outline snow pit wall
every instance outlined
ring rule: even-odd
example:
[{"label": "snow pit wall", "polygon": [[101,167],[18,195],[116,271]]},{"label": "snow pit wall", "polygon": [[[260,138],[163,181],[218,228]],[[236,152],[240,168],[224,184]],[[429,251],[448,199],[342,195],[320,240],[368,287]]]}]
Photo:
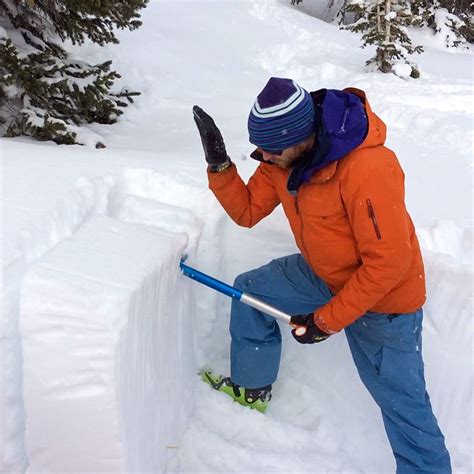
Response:
[{"label": "snow pit wall", "polygon": [[[207,189],[195,185],[194,181],[183,183],[183,176],[178,178],[145,168],[135,169],[123,168],[119,175],[110,175],[95,177],[82,176],[66,195],[60,197],[54,208],[32,220],[27,228],[23,228],[16,238],[17,253],[11,255],[3,269],[3,281],[9,284],[2,287],[2,324],[0,336],[0,366],[2,370],[0,381],[0,472],[25,472],[29,461],[25,446],[25,418],[31,415],[25,413],[23,390],[23,352],[19,326],[20,312],[20,289],[27,270],[63,241],[74,236],[77,231],[94,216],[108,216],[120,220],[174,233],[183,233],[188,236],[185,254],[194,255],[203,230],[203,217],[207,215],[211,204],[215,206],[214,201],[206,200]],[[196,287],[181,276],[176,283],[182,289],[180,295],[186,307],[186,332],[190,339],[195,337],[194,316],[196,302],[186,303],[186,299]],[[184,365],[197,361],[193,341],[186,341],[186,354],[178,363]],[[189,404],[181,407],[180,420],[173,419],[173,425],[180,431],[193,407]],[[178,268],[180,254],[167,272],[172,276]],[[177,453],[173,446],[167,453]],[[23,289],[23,301],[28,293]],[[184,399],[177,397],[176,404]],[[182,317],[175,311],[175,318]],[[131,241],[130,246],[137,245]],[[168,411],[170,407],[162,407]]]},{"label": "snow pit wall", "polygon": [[64,240],[29,268],[23,284],[20,313],[24,363],[24,400],[26,415],[26,450],[30,471],[85,472],[163,471],[174,446],[178,444],[192,401],[185,382],[196,372],[193,365],[192,316],[191,295],[186,284],[178,284],[179,274],[178,261],[187,243],[186,235],[166,232],[140,225],[121,222],[106,216],[93,216],[70,239]]}]

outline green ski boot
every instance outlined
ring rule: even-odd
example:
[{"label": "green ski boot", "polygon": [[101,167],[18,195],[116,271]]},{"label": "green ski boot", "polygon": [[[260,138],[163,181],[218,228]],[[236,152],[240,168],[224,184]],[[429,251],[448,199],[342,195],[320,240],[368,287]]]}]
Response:
[{"label": "green ski boot", "polygon": [[260,388],[250,389],[245,388],[233,383],[230,378],[215,374],[211,371],[207,370],[199,373],[203,381],[216,390],[223,392],[230,396],[237,402],[242,405],[255,409],[262,413],[265,412],[271,399],[271,385]]}]

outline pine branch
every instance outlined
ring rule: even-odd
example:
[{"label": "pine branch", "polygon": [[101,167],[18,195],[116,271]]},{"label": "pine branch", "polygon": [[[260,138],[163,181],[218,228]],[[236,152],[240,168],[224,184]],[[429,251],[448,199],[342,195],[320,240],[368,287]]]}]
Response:
[{"label": "pine branch", "polygon": [[52,140],[58,143],[73,144],[77,138],[77,126],[90,123],[113,124],[139,93],[125,89],[119,92],[112,92],[115,82],[120,76],[112,67],[111,61],[93,64],[71,58],[62,46],[62,40],[69,39],[74,43],[83,43],[87,38],[101,45],[117,42],[114,32],[116,28],[136,29],[140,24],[138,10],[144,7],[148,0],[115,1],[107,0],[30,0],[16,1],[0,0],[0,12],[11,26],[19,31],[22,42],[15,43],[8,37],[0,39],[0,131],[5,136],[31,135],[40,140]]}]

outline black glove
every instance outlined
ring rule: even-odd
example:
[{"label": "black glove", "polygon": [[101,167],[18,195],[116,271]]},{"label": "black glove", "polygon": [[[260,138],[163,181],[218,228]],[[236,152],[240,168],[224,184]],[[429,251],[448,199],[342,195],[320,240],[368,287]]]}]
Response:
[{"label": "black glove", "polygon": [[[327,339],[330,335],[318,328],[314,321],[313,313],[309,314],[303,315],[298,315],[291,317],[291,325],[298,326],[292,330],[292,334],[296,341],[302,344],[311,344],[321,342]],[[306,330],[303,334],[303,329],[304,327]]]},{"label": "black glove", "polygon": [[213,119],[203,110],[199,106],[194,106],[193,111],[194,119],[200,135],[204,151],[206,161],[210,166],[212,172],[212,168],[218,168],[226,163],[230,163],[230,159],[227,155],[225,145],[222,136]]}]

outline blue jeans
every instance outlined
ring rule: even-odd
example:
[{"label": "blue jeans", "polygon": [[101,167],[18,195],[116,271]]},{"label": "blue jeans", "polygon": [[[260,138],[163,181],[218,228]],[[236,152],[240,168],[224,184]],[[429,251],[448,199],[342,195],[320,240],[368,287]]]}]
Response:
[{"label": "blue jeans", "polygon": [[[423,313],[420,309],[413,313],[393,315],[368,312],[346,328],[345,332],[355,365],[362,381],[381,410],[386,432],[396,460],[398,474],[428,472],[451,473],[449,454],[431,406],[425,385],[421,335]],[[277,378],[281,353],[281,333],[275,319],[233,299],[230,325],[231,339],[231,378],[234,383],[249,388],[262,387],[273,383]],[[333,296],[324,282],[316,276],[300,254],[296,254],[274,260],[262,267],[240,275],[235,281],[235,286],[242,291],[258,298],[292,315],[309,313],[328,302]]]}]

